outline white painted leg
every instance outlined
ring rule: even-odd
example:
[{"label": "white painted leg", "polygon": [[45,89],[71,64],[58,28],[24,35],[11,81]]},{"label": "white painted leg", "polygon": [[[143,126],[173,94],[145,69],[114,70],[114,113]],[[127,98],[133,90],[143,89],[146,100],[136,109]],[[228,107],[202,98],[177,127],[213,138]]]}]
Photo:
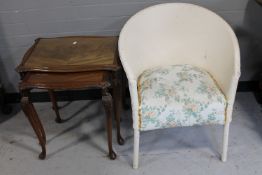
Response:
[{"label": "white painted leg", "polygon": [[224,130],[223,143],[222,159],[222,162],[226,162],[227,158],[228,143],[229,131],[230,122],[226,122],[224,126]]},{"label": "white painted leg", "polygon": [[140,131],[138,129],[134,129],[134,146],[133,161],[133,168],[136,169],[138,168],[139,160],[139,147]]}]

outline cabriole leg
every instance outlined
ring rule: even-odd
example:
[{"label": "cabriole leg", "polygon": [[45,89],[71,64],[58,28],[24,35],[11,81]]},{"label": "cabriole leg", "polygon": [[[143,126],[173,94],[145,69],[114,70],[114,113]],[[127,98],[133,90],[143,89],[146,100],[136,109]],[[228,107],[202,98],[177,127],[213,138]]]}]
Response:
[{"label": "cabriole leg", "polygon": [[42,125],[40,120],[39,119],[37,114],[33,105],[30,101],[28,95],[29,91],[23,91],[21,92],[22,96],[21,101],[21,105],[22,109],[29,121],[34,131],[38,138],[40,146],[41,146],[42,150],[43,151],[39,154],[39,158],[41,159],[45,159],[46,155],[46,146],[45,148],[46,142],[46,137],[45,132]]},{"label": "cabriole leg", "polygon": [[121,79],[117,76],[121,76],[123,75],[117,73],[121,73],[121,71],[119,71],[115,73],[113,77],[113,92],[114,110],[115,118],[117,130],[117,140],[119,145],[123,145],[124,144],[124,140],[121,135],[120,126],[121,117],[122,107],[122,82],[120,81]]},{"label": "cabriole leg", "polygon": [[104,106],[106,114],[106,119],[107,123],[106,127],[107,133],[108,143],[109,155],[110,159],[114,160],[116,158],[116,154],[113,150],[112,145],[112,122],[113,108],[113,104],[112,97],[110,93],[108,93],[107,89],[103,89],[102,92],[102,102]]},{"label": "cabriole leg", "polygon": [[56,119],[54,120],[58,123],[62,123],[62,120],[60,116],[58,107],[55,95],[53,90],[48,90],[48,94],[49,92],[50,99],[52,103],[52,107],[56,114]]}]

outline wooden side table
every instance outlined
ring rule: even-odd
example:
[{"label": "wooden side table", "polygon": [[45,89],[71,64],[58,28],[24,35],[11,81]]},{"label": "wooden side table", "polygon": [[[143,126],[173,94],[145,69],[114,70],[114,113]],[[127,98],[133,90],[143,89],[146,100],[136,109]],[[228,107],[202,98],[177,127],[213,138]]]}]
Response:
[{"label": "wooden side table", "polygon": [[[40,159],[45,159],[46,155],[46,138],[44,129],[32,102],[31,102],[29,97],[31,89],[44,89],[48,90],[56,115],[56,121],[59,123],[63,122],[60,116],[54,92],[54,90],[66,90],[89,89],[100,89],[102,101],[107,115],[107,130],[109,155],[110,159],[115,159],[116,155],[112,147],[112,116],[114,112],[117,129],[117,140],[120,145],[124,144],[124,141],[121,136],[120,131],[120,116],[122,105],[122,71],[117,52],[117,37],[81,37],[76,36],[72,37],[46,38],[36,40],[35,44],[29,49],[23,58],[22,63],[15,69],[20,73],[21,79],[19,87],[22,96],[21,101],[22,108],[37,136],[42,149],[42,151],[39,156]],[[109,90],[109,88],[112,88],[113,98]]]}]

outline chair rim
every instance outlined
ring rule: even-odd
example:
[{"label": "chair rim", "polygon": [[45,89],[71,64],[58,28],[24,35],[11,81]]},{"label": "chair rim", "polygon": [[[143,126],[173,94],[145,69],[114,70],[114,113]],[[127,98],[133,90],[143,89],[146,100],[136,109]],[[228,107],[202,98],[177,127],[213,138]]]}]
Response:
[{"label": "chair rim", "polygon": [[[235,61],[234,62],[238,65],[235,67],[239,67],[240,70],[240,50],[238,40],[234,31],[227,21],[223,19],[223,18],[213,11],[209,9],[196,4],[180,2],[170,2],[168,3],[162,3],[150,6],[143,9],[139,11],[130,17],[126,22],[121,30],[119,34],[118,48],[120,60],[125,60],[125,58],[123,55],[122,49],[121,49],[123,45],[122,37],[124,32],[126,31],[129,24],[129,23],[141,14],[151,9],[156,8],[163,6],[173,5],[180,6],[190,6],[204,10],[208,12],[221,21],[224,25],[227,32],[229,33],[232,40],[232,43],[234,51],[234,57]],[[128,75],[127,74],[127,78],[134,81],[138,81],[132,78],[135,78],[133,77],[128,77]],[[240,71],[235,70],[238,72],[234,72],[240,76]],[[128,71],[129,73],[129,68],[123,65]]]}]

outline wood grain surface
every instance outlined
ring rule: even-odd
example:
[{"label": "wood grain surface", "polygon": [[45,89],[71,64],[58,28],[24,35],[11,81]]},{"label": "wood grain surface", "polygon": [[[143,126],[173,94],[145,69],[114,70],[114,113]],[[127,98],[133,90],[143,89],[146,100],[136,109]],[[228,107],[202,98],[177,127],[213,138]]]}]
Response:
[{"label": "wood grain surface", "polygon": [[33,47],[26,53],[21,65],[18,66],[17,70],[18,72],[33,71],[64,72],[76,72],[94,70],[114,70],[118,68],[117,59],[117,45],[118,37],[99,37],[77,36],[73,36],[69,37],[47,38],[37,39]]},{"label": "wood grain surface", "polygon": [[29,72],[27,73],[22,81],[19,86],[20,90],[27,89],[37,88],[40,89],[54,89],[58,90],[69,89],[79,89],[100,88],[110,87],[110,83],[107,80],[107,75],[105,72],[101,71],[90,71],[92,72],[87,72],[61,73],[57,73],[33,72],[35,73]]}]

